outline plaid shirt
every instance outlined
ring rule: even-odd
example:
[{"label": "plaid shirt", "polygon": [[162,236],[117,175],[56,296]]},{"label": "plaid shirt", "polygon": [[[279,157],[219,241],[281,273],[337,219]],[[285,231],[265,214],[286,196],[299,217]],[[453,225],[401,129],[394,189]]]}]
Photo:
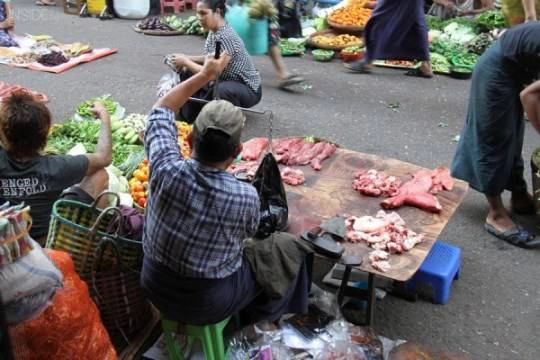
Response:
[{"label": "plaid shirt", "polygon": [[248,184],[240,182],[227,172],[207,167],[192,159],[185,160],[181,156],[177,140],[177,131],[174,119],[174,114],[170,109],[156,108],[150,113],[145,135],[145,149],[150,163],[150,193],[146,207],[143,240],[144,254],[183,276],[199,278],[224,278],[235,272],[241,265],[243,239],[252,236],[257,230],[259,220],[260,202],[256,189]]}]

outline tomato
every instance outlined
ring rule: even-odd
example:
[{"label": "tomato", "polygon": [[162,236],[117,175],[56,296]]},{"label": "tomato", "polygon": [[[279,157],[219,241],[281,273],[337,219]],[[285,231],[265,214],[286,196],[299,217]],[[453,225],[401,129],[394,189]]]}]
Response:
[{"label": "tomato", "polygon": [[145,191],[144,190],[144,189],[143,185],[139,182],[137,183],[133,186],[132,191],[137,192]]},{"label": "tomato", "polygon": [[138,205],[144,208],[146,204],[146,198],[140,198],[137,202]]}]

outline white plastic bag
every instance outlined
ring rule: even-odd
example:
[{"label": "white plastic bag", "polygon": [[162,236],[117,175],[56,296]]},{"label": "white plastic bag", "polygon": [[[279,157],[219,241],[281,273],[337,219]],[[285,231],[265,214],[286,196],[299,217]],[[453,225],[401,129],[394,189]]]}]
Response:
[{"label": "white plastic bag", "polygon": [[33,248],[28,254],[12,263],[6,265],[0,268],[0,292],[2,295],[2,300],[4,304],[19,300],[26,297],[56,289],[62,287],[63,278],[61,273],[52,262],[38,243],[31,239],[28,240],[33,244]]},{"label": "white plastic bag", "polygon": [[179,74],[176,72],[171,72],[162,76],[158,84],[157,89],[157,94],[158,98],[162,97],[163,96],[174,87],[180,83],[181,82]]}]

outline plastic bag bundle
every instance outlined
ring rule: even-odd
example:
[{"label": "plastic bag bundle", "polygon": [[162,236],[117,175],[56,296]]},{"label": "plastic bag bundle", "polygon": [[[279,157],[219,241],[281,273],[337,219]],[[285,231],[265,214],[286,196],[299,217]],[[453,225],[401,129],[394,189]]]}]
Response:
[{"label": "plastic bag bundle", "polygon": [[29,231],[32,222],[29,213],[30,208],[26,207],[22,204],[14,206],[9,206],[9,203],[4,203],[0,209],[0,266],[6,265],[13,262],[29,253],[32,249],[31,239],[29,235]]},{"label": "plastic bag bundle", "polygon": [[31,239],[28,233],[31,226],[31,218],[29,214],[29,208],[22,204],[15,206],[3,205],[0,211],[0,291],[6,315],[7,322],[11,324],[21,322],[32,318],[38,315],[50,304],[50,300],[58,288],[62,287],[62,275],[47,256],[38,243]]},{"label": "plastic bag bundle", "polygon": [[74,265],[69,254],[60,251],[48,250],[48,254],[62,273],[64,277],[64,288],[57,291],[50,306],[36,318],[17,325],[9,329],[16,360],[47,360],[51,359],[60,360],[85,359],[115,360],[117,356],[108,334],[102,323],[96,306],[90,298],[87,285],[80,278],[75,271]]}]

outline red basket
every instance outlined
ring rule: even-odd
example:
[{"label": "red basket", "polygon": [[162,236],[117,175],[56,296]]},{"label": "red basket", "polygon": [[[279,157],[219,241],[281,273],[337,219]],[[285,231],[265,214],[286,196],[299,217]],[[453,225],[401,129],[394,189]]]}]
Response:
[{"label": "red basket", "polygon": [[364,52],[350,53],[348,53],[341,51],[340,54],[341,57],[344,62],[350,62],[360,60],[364,57]]}]

